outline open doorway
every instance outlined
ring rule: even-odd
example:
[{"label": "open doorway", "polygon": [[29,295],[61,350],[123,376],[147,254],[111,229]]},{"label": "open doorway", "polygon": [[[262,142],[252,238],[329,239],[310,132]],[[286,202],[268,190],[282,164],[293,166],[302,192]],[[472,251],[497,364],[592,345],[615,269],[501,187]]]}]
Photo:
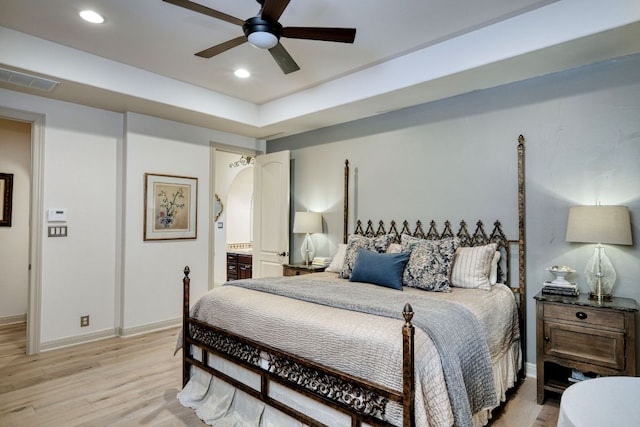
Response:
[{"label": "open doorway", "polygon": [[28,304],[29,266],[29,232],[30,188],[31,175],[30,171],[31,153],[31,123],[4,118],[0,118],[0,207],[0,240],[2,244],[0,248],[0,288],[3,292],[0,296],[0,324],[25,322]]},{"label": "open doorway", "polygon": [[[5,108],[0,108],[0,118],[10,121],[10,127],[18,123],[24,128],[26,147],[21,148],[28,151],[28,161],[26,166],[22,165],[16,171],[21,183],[16,182],[14,174],[14,198],[12,198],[12,228],[26,220],[26,236],[19,237],[21,241],[27,248],[26,263],[23,255],[19,266],[22,276],[26,275],[26,285],[23,279],[18,286],[25,285],[26,289],[19,292],[22,296],[26,292],[26,304],[16,313],[0,313],[0,317],[10,321],[16,317],[26,319],[26,354],[34,354],[39,352],[40,340],[40,311],[41,279],[40,275],[42,235],[43,229],[41,220],[42,204],[43,174],[42,167],[44,156],[44,127],[45,119],[44,115]],[[2,168],[7,167],[6,161],[15,162],[7,159],[4,150],[0,157],[3,161]],[[24,198],[26,198],[28,207],[24,208]],[[24,234],[24,224],[22,224],[20,233]],[[12,287],[15,279],[10,279]]]},{"label": "open doorway", "polygon": [[245,261],[243,265],[247,265],[246,261],[252,255],[253,233],[252,215],[253,209],[253,162],[257,152],[226,146],[212,144],[212,162],[213,168],[211,188],[213,189],[211,215],[213,222],[211,229],[212,248],[210,266],[211,270],[210,275],[212,279],[209,288],[221,285],[227,281],[228,273],[227,254],[242,254]]}]

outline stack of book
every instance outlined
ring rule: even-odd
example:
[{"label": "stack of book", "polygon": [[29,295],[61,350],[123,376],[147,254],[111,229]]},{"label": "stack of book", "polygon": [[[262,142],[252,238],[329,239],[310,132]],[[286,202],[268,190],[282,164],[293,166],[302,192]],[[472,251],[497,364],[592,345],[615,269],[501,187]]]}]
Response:
[{"label": "stack of book", "polygon": [[330,264],[331,260],[331,258],[329,257],[314,257],[312,261],[312,265],[317,266],[327,266]]},{"label": "stack of book", "polygon": [[567,296],[578,296],[580,293],[576,283],[561,284],[550,282],[552,281],[545,281],[542,290],[542,294],[560,295]]},{"label": "stack of book", "polygon": [[571,374],[568,378],[568,382],[571,383],[576,383],[584,380],[596,378],[601,376],[591,373],[584,373],[575,369],[572,369]]}]

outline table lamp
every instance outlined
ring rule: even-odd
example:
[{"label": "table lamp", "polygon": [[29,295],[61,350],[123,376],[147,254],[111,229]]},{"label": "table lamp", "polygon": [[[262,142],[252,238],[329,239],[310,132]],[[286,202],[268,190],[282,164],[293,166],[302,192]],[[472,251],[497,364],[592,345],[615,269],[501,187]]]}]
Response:
[{"label": "table lamp", "polygon": [[306,266],[312,260],[315,254],[315,249],[310,234],[315,233],[322,233],[322,214],[315,212],[296,212],[295,214],[293,232],[297,234],[306,234],[301,249],[301,254]]},{"label": "table lamp", "polygon": [[611,301],[611,292],[616,279],[616,272],[602,245],[609,244],[632,245],[632,240],[629,209],[625,206],[581,206],[571,207],[569,211],[566,239],[567,242],[589,243],[596,243],[594,254],[587,263],[585,270],[585,276],[590,293],[589,299],[600,301]]}]

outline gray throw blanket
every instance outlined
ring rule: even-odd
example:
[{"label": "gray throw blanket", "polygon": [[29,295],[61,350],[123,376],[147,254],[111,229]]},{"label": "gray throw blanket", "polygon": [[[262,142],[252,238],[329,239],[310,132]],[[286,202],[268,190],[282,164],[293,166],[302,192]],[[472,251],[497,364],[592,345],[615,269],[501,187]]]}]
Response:
[{"label": "gray throw blanket", "polygon": [[407,302],[411,304],[415,313],[412,322],[428,334],[439,352],[456,426],[463,427],[472,426],[472,415],[480,410],[497,405],[490,355],[487,345],[485,335],[479,322],[471,312],[461,305],[425,296],[421,297],[386,288],[368,288],[366,293],[362,293],[362,288],[349,283],[338,283],[298,278],[293,282],[291,278],[276,277],[272,278],[237,280],[226,284],[354,311],[403,320],[402,309]]}]

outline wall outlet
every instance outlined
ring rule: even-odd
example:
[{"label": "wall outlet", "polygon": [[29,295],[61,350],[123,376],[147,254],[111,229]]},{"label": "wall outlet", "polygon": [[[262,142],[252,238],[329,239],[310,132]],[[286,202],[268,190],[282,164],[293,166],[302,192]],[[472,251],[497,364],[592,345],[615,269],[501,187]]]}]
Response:
[{"label": "wall outlet", "polygon": [[81,316],[80,321],[80,326],[83,327],[89,326],[89,315],[84,315],[86,316]]}]

